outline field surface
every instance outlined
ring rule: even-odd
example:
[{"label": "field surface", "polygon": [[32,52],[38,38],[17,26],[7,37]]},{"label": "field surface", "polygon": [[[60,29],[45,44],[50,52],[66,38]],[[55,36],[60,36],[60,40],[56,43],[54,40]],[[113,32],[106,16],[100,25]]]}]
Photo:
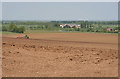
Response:
[{"label": "field surface", "polygon": [[3,77],[52,77],[117,77],[118,75],[118,36],[114,34],[105,34],[85,33],[37,33],[33,34],[28,34],[30,37],[30,39],[18,39],[15,37],[21,37],[25,35],[26,34],[3,34],[2,39],[3,37],[2,44],[2,65],[3,63],[2,70],[3,74],[2,72]]}]

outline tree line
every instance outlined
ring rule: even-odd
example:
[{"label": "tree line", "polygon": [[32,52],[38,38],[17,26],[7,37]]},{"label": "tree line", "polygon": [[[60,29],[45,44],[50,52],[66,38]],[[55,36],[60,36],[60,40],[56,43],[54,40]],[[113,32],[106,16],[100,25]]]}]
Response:
[{"label": "tree line", "polygon": [[19,27],[12,22],[7,26],[3,25],[2,27],[2,31],[5,31],[17,33],[24,33],[25,29],[25,27],[23,26]]},{"label": "tree line", "polygon": [[[9,21],[5,21],[4,23],[3,21],[3,25],[2,23],[3,27],[2,30],[5,31],[20,33],[24,33],[25,29],[28,30],[37,30],[42,31],[40,30],[47,31],[62,31],[60,32],[69,31],[67,32],[71,31],[86,32],[102,32],[106,33],[104,32],[110,33],[108,32],[112,33],[116,33],[119,32],[116,30],[120,30],[120,28],[118,28],[118,22],[116,21],[104,21],[106,22],[102,21],[104,22],[100,21],[101,22],[97,21],[44,21],[46,22],[39,21],[41,22],[35,21],[14,21],[14,23]],[[60,25],[62,24],[76,24],[80,25],[80,28],[74,28],[76,27],[70,28],[71,27],[61,28]],[[107,31],[108,28],[112,28],[116,31]]]},{"label": "tree line", "polygon": [[[92,24],[105,25],[116,25],[120,24],[120,22],[118,21],[86,21],[88,20],[84,21],[80,20],[82,21],[48,21],[44,22],[36,21],[14,21],[14,24],[18,25],[22,24],[20,25],[37,25],[47,23],[51,24],[52,23],[57,23],[61,24],[68,23],[83,24],[87,23],[88,24]],[[8,24],[12,21],[2,21],[2,24]]]}]

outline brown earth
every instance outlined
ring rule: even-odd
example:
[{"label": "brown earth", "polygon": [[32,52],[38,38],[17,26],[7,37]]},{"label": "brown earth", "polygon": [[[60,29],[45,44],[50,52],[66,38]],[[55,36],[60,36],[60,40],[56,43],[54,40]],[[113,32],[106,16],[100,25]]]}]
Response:
[{"label": "brown earth", "polygon": [[2,72],[3,77],[52,77],[117,77],[118,75],[118,37],[117,35],[109,34],[104,34],[84,33],[40,33],[38,34],[29,34],[30,38],[31,39],[18,39],[15,37],[20,36],[25,36],[22,34],[13,34],[15,35],[10,34],[6,35],[5,33],[2,37],[3,38],[2,43]]}]

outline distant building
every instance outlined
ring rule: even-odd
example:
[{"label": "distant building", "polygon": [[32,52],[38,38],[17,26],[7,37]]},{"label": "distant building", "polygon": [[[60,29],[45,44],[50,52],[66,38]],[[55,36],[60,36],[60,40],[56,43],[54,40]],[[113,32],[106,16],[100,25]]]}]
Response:
[{"label": "distant building", "polygon": [[107,31],[114,31],[114,29],[112,28],[108,28]]},{"label": "distant building", "polygon": [[80,25],[76,24],[61,24],[60,27],[65,28],[81,28]]}]

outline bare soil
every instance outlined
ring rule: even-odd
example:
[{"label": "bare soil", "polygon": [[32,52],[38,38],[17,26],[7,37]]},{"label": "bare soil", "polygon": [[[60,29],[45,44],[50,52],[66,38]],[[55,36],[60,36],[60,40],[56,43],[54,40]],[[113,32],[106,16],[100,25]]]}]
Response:
[{"label": "bare soil", "polygon": [[3,37],[2,44],[2,76],[5,77],[117,77],[118,75],[118,37],[117,35],[109,34],[104,34],[84,33],[41,33],[37,34],[29,34],[30,38],[31,39],[17,39],[16,37],[20,36],[24,36],[24,34],[3,34],[2,39]]}]

